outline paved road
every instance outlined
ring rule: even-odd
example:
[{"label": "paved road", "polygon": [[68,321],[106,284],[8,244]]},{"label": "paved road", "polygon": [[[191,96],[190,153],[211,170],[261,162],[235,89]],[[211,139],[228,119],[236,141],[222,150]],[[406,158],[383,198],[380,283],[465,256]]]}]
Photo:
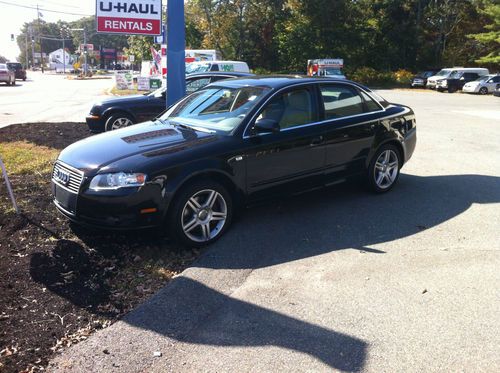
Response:
[{"label": "paved road", "polygon": [[92,103],[101,99],[110,97],[104,95],[106,89],[111,88],[113,79],[69,80],[62,75],[44,74],[40,72],[28,72],[28,80],[24,82],[18,80],[15,86],[7,86],[0,83],[0,128],[10,124],[33,122],[84,122]]},{"label": "paved road", "polygon": [[[388,99],[412,106],[418,117],[418,145],[414,157],[404,169],[398,186],[388,195],[374,196],[353,185],[346,185],[249,209],[226,236],[215,244],[191,267],[143,305],[119,322],[70,349],[55,360],[49,370],[59,372],[235,372],[264,371],[463,372],[492,372],[500,370],[500,289],[500,207],[500,124],[498,120],[500,98],[413,91],[382,91]],[[162,357],[153,357],[155,351],[161,351]]]}]

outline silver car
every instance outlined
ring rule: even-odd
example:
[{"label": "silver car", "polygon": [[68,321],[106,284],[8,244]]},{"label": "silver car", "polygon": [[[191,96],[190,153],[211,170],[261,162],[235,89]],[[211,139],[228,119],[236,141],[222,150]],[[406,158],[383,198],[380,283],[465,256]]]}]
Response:
[{"label": "silver car", "polygon": [[9,69],[5,63],[1,63],[0,66],[0,82],[4,82],[8,85],[14,85],[16,84],[15,77],[15,73],[13,70]]},{"label": "silver car", "polygon": [[500,75],[498,74],[488,75],[482,76],[475,80],[471,82],[466,83],[461,91],[468,93],[475,93],[484,94],[493,93],[497,86],[500,82]]}]

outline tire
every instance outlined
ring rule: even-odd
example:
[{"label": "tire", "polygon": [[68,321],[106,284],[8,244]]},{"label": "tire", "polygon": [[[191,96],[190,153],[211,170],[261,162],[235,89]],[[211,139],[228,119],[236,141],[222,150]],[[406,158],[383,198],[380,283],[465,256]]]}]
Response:
[{"label": "tire", "polygon": [[134,124],[134,121],[132,117],[126,113],[122,112],[112,114],[106,121],[105,126],[105,132],[110,131],[129,126]]},{"label": "tire", "polygon": [[26,81],[26,78],[23,78],[23,82]]},{"label": "tire", "polygon": [[182,246],[189,247],[199,247],[211,244],[222,236],[231,224],[233,213],[233,202],[230,194],[225,187],[218,183],[210,180],[202,180],[191,184],[186,187],[182,187],[180,194],[174,197],[166,221],[168,229],[173,239]]},{"label": "tire", "polygon": [[381,146],[377,151],[370,162],[367,174],[367,180],[369,188],[376,193],[385,193],[392,189],[398,180],[402,163],[402,156],[399,150],[396,146],[389,144]]},{"label": "tire", "polygon": [[479,94],[484,95],[488,94],[488,90],[487,87],[482,87],[481,89],[480,87]]}]

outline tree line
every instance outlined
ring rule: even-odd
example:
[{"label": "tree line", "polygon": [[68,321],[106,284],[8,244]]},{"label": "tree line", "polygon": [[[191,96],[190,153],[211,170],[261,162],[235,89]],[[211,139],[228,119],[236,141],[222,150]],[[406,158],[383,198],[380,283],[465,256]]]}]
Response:
[{"label": "tree line", "polygon": [[[437,68],[447,66],[486,66],[493,70],[500,69],[500,2],[496,0],[187,0],[186,5],[186,47],[190,49],[218,49],[225,59],[244,60],[256,71],[289,72],[305,72],[307,59],[320,58],[343,58],[347,68],[353,70],[363,67],[385,70]],[[138,60],[151,58],[150,47],[153,43],[152,37],[136,36],[121,36],[95,33],[95,17],[87,17],[66,25],[72,28],[88,28],[88,43],[119,49],[134,55]],[[20,61],[24,61],[26,35],[30,26],[36,30],[38,26],[35,21],[24,25],[18,41],[21,51]],[[43,23],[40,27],[43,34],[58,35],[64,23]],[[61,43],[54,40],[43,40],[44,48],[50,51],[61,47]],[[82,42],[82,32],[73,32],[69,46],[73,48]]]}]

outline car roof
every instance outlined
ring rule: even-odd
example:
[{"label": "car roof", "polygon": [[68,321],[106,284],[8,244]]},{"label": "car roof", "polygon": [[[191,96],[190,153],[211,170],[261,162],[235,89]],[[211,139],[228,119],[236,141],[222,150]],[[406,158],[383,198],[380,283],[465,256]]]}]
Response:
[{"label": "car roof", "polygon": [[367,87],[365,87],[358,83],[348,80],[339,78],[327,77],[312,77],[300,75],[270,75],[258,76],[252,76],[220,81],[212,84],[218,85],[222,85],[230,87],[253,86],[266,86],[274,89],[278,89],[300,83],[314,83],[318,82],[343,83],[349,83],[355,85],[364,89],[369,90]]},{"label": "car roof", "polygon": [[219,71],[217,72],[204,72],[188,74],[187,73],[186,78],[201,76],[225,76],[244,77],[252,76],[256,75],[251,73],[237,72],[227,72]]}]

